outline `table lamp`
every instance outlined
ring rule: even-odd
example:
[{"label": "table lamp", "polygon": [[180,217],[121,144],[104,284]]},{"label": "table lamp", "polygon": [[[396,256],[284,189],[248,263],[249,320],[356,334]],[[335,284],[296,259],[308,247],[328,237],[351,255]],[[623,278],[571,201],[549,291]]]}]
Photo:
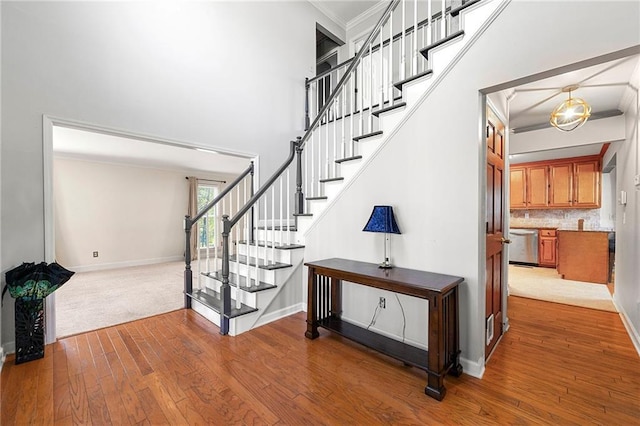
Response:
[{"label": "table lamp", "polygon": [[388,269],[392,267],[387,254],[390,250],[389,234],[392,233],[397,234],[401,234],[399,229],[391,206],[374,206],[373,210],[369,219],[363,230],[363,231],[372,232],[385,233],[384,250],[384,261],[378,266],[381,268]]}]

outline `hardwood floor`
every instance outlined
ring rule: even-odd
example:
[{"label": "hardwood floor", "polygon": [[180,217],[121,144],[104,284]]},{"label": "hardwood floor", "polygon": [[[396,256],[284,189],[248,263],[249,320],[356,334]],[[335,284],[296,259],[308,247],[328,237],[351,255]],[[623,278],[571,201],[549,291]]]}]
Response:
[{"label": "hardwood floor", "polygon": [[45,424],[387,424],[637,424],[640,417],[640,360],[617,314],[521,298],[509,298],[510,328],[494,351],[482,380],[465,375],[444,380],[449,392],[441,403],[425,395],[426,374],[322,330],[320,338],[313,341],[304,338],[305,320],[301,313],[234,338],[218,335],[218,329],[192,311],[183,310],[63,339],[46,348],[44,359],[15,366],[9,357],[2,370],[2,425]]}]

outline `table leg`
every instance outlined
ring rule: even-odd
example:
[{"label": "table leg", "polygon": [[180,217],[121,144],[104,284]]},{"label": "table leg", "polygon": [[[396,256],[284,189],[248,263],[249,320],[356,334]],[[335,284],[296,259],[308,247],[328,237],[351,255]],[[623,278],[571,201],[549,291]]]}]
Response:
[{"label": "table leg", "polygon": [[431,297],[429,301],[428,346],[428,380],[425,389],[425,394],[434,398],[439,401],[444,398],[446,391],[443,378],[443,371],[446,360],[445,345],[441,331],[443,318],[442,317],[443,301],[441,297]]},{"label": "table leg", "polygon": [[316,277],[314,268],[310,267],[308,269],[308,274],[307,315],[307,330],[304,336],[310,339],[316,339],[319,335],[317,321],[317,292]]},{"label": "table leg", "polygon": [[339,279],[331,277],[331,302],[330,315],[335,318],[340,318],[342,310],[341,295],[341,285],[342,281]]}]

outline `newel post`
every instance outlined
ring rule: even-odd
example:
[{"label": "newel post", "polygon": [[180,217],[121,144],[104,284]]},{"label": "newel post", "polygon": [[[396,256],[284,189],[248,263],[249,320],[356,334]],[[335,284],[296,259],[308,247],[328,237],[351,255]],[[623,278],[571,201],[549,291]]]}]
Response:
[{"label": "newel post", "polygon": [[191,309],[191,299],[188,295],[192,294],[192,285],[191,254],[191,231],[193,223],[190,216],[186,215],[184,220],[185,240],[185,260],[184,283],[184,304],[186,309]]},{"label": "newel post", "polygon": [[301,137],[298,137],[294,143],[296,152],[296,180],[295,207],[295,213],[300,214],[304,214],[304,195],[302,191],[302,156],[303,149],[301,145]]},{"label": "newel post", "polygon": [[231,229],[231,225],[229,219],[229,215],[223,215],[222,219],[223,223],[222,238],[222,247],[223,251],[222,262],[222,284],[221,288],[222,306],[222,311],[220,315],[220,334],[225,335],[229,333],[229,318],[231,311],[231,291],[229,283],[229,237]]}]

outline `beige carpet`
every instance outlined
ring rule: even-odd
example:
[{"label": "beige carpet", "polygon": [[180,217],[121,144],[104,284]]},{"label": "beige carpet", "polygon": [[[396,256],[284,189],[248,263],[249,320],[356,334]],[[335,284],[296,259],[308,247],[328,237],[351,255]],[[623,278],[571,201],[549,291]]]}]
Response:
[{"label": "beige carpet", "polygon": [[122,323],[179,309],[184,306],[183,283],[184,261],[91,272],[77,273],[56,292],[56,334],[58,338]]},{"label": "beige carpet", "polygon": [[617,312],[606,285],[567,280],[562,279],[555,269],[547,268],[538,268],[509,265],[509,295],[517,296],[595,309],[613,312]]}]

